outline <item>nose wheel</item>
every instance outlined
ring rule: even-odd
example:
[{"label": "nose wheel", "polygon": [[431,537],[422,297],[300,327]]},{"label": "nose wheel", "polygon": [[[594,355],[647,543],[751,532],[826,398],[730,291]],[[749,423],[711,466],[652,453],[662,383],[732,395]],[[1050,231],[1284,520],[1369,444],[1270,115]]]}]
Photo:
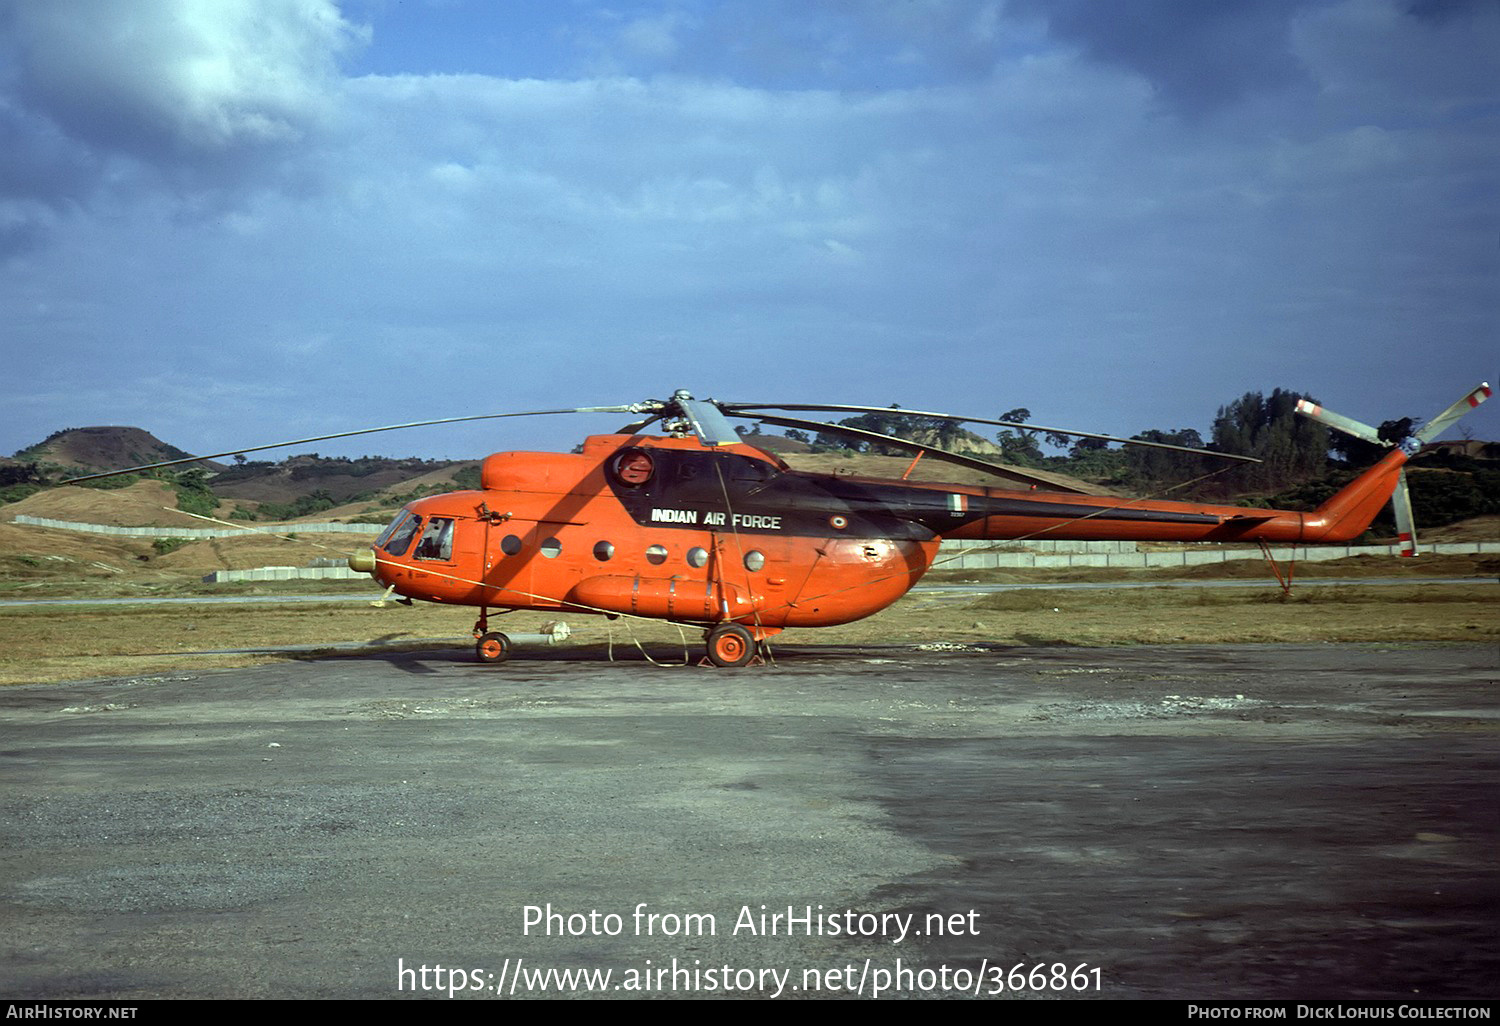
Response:
[{"label": "nose wheel", "polygon": [[757,653],[757,646],[750,631],[739,624],[725,623],[714,627],[707,635],[707,657],[712,664],[719,667],[741,667],[750,663]]},{"label": "nose wheel", "polygon": [[511,645],[510,639],[504,634],[499,632],[486,632],[479,637],[476,644],[476,654],[479,661],[487,663],[497,663],[505,661],[509,656]]}]

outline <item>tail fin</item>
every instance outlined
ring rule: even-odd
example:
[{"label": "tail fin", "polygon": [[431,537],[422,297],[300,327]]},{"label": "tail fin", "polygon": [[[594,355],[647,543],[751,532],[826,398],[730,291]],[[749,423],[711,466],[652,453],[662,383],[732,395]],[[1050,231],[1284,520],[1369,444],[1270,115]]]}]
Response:
[{"label": "tail fin", "polygon": [[1389,501],[1404,481],[1404,465],[1408,458],[1404,452],[1398,449],[1387,455],[1378,463],[1361,474],[1303,519],[1304,541],[1310,543],[1351,541],[1365,531],[1383,506]]}]

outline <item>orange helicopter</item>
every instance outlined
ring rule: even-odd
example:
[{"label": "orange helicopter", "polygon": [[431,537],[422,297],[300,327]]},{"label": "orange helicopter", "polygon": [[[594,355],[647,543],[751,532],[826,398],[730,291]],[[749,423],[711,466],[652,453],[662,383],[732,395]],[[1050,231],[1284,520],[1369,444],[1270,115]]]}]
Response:
[{"label": "orange helicopter", "polygon": [[[744,666],[756,656],[760,643],[786,628],[837,625],[870,616],[900,599],[934,563],[942,539],[1013,539],[1041,535],[1051,539],[1311,543],[1347,541],[1361,534],[1393,495],[1404,541],[1412,534],[1403,467],[1411,454],[1492,394],[1484,383],[1400,444],[1381,441],[1375,429],[1303,402],[1299,412],[1393,450],[1311,513],[1081,494],[1045,477],[884,434],[765,411],[875,412],[1045,431],[1238,459],[1247,457],[1029,424],[878,407],[733,403],[693,398],[689,393],[623,406],[482,415],[387,426],[239,450],[245,452],[409,427],[504,417],[589,412],[645,415],[614,434],[589,436],[577,453],[499,452],[483,461],[480,489],[431,496],[408,503],[370,548],[351,555],[347,563],[404,597],[480,608],[473,632],[480,661],[502,662],[511,650],[506,634],[490,630],[489,614],[523,609],[663,619],[704,629],[709,662],[722,667]],[[1023,489],[801,473],[738,436],[730,416],[856,438],[983,470],[1024,485]],[[229,452],[150,465],[156,467],[233,455]],[[639,433],[660,420],[663,434]]]}]

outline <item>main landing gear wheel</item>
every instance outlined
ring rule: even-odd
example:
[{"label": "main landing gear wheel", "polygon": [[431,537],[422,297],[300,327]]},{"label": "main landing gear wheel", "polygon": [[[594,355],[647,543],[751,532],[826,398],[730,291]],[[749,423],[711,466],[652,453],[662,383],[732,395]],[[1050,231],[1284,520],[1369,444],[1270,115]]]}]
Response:
[{"label": "main landing gear wheel", "polygon": [[710,661],[717,667],[741,667],[747,665],[755,655],[757,646],[749,630],[738,624],[729,623],[718,625],[707,634],[707,654]]},{"label": "main landing gear wheel", "polygon": [[511,645],[510,639],[504,634],[499,632],[487,632],[477,639],[476,654],[479,661],[489,663],[497,663],[505,661],[509,656]]}]

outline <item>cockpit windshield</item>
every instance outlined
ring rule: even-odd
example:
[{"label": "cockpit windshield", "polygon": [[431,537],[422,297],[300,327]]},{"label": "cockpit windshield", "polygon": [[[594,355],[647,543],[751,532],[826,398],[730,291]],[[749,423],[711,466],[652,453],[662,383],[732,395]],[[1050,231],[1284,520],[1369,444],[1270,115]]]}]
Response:
[{"label": "cockpit windshield", "polygon": [[402,524],[408,515],[407,511],[402,510],[381,533],[374,543],[374,548],[383,548],[385,544],[395,532],[398,527]]},{"label": "cockpit windshield", "polygon": [[422,518],[404,510],[382,534],[375,543],[375,548],[383,548],[390,556],[400,556],[404,554],[421,527]]}]

